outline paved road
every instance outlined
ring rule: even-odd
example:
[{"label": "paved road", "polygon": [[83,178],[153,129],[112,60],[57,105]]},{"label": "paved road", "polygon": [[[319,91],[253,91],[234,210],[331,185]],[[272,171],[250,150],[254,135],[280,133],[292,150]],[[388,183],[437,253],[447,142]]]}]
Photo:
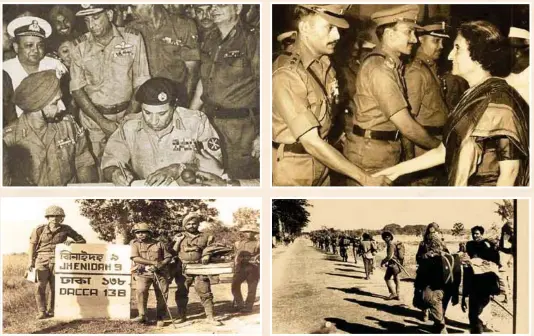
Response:
[{"label": "paved road", "polygon": [[[383,299],[389,294],[383,280],[384,270],[377,268],[371,280],[366,281],[361,260],[356,266],[350,252],[348,263],[341,262],[340,257],[325,253],[314,248],[308,240],[298,238],[293,245],[273,248],[273,290],[272,326],[273,333],[406,333],[414,334],[429,333],[432,322],[423,323],[419,319],[421,312],[411,305],[413,294],[413,283],[402,281],[401,301],[387,301]],[[468,333],[467,314],[461,312],[460,305],[447,309],[448,333]],[[511,330],[502,330],[503,333],[511,333]],[[378,263],[383,257],[377,256]]]}]

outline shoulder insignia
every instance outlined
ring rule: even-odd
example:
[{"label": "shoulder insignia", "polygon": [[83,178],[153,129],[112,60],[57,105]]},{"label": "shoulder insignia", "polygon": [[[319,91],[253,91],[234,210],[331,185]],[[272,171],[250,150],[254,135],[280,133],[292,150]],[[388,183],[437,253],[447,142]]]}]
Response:
[{"label": "shoulder insignia", "polygon": [[384,63],[385,66],[391,69],[394,69],[395,68],[395,64],[393,60],[390,57],[386,57]]},{"label": "shoulder insignia", "polygon": [[73,40],[73,45],[76,46],[81,43],[87,40],[88,38],[87,34],[84,34],[80,36]]},{"label": "shoulder insignia", "polygon": [[212,151],[217,151],[221,148],[219,139],[215,137],[211,137],[213,138],[208,139],[207,144],[208,148]]}]

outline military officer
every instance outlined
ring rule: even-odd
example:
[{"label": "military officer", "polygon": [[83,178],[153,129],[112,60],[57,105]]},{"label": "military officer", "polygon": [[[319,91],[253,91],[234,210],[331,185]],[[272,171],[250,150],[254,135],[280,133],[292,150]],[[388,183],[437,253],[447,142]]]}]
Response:
[{"label": "military officer", "polygon": [[[29,271],[35,269],[37,274],[37,283],[35,293],[36,302],[39,312],[37,319],[43,319],[54,316],[55,288],[55,274],[54,270],[55,264],[55,248],[57,244],[63,244],[70,245],[72,242],[80,244],[85,244],[86,240],[78,233],[68,225],[63,224],[65,213],[61,207],[53,205],[45,209],[45,217],[48,223],[39,226],[33,230],[30,237],[29,258]],[[50,287],[51,298],[48,302],[46,296],[46,294],[48,284]],[[50,303],[47,308],[47,302]]]},{"label": "military officer", "polygon": [[157,302],[156,317],[157,315],[157,327],[164,327],[164,319],[167,313],[166,308],[166,301],[168,296],[169,280],[168,267],[166,267],[172,259],[172,254],[163,243],[156,240],[152,237],[152,232],[147,223],[139,223],[134,226],[133,231],[136,237],[131,243],[131,258],[135,265],[136,296],[139,315],[136,320],[137,322],[144,323],[148,322],[146,315],[149,292],[150,286],[153,284]]},{"label": "military officer", "polygon": [[110,138],[106,146],[102,159],[102,169],[105,179],[113,182],[117,185],[129,185],[135,177],[146,180],[147,185],[167,185],[174,181],[178,180],[185,166],[223,176],[222,157],[218,136],[205,114],[199,111],[194,111],[178,106],[181,102],[177,101],[175,83],[166,78],[159,77],[150,79],[141,86],[136,94],[136,98],[142,105],[142,112],[121,124],[119,128]]},{"label": "military officer", "polygon": [[[430,19],[420,32],[418,39],[420,43],[415,56],[411,63],[406,66],[405,79],[411,114],[418,123],[424,127],[428,134],[441,139],[444,125],[448,115],[448,109],[441,86],[441,80],[439,76],[436,62],[440,57],[443,47],[443,39],[449,38],[445,22],[434,19]],[[414,186],[439,185],[444,175],[443,167],[436,167],[409,176],[407,182]],[[411,141],[403,139],[405,152],[405,160],[424,154],[426,149],[414,145]]]},{"label": "military officer", "polygon": [[[357,94],[353,97],[356,108],[353,118],[353,125],[352,132],[347,135],[347,142],[344,148],[344,154],[352,162],[368,172],[375,172],[381,169],[392,166],[400,162],[402,148],[400,139],[401,135],[426,149],[437,147],[440,143],[439,139],[430,136],[421,125],[416,122],[410,114],[405,92],[404,80],[402,76],[402,63],[398,56],[410,54],[412,46],[417,42],[414,33],[415,28],[420,28],[416,23],[419,10],[417,5],[403,5],[390,8],[373,13],[371,18],[377,25],[376,34],[381,43],[363,60],[356,79],[356,90]],[[347,185],[357,185],[361,183],[353,180],[348,180]]]},{"label": "military officer", "polygon": [[[198,230],[200,223],[203,219],[202,215],[195,213],[190,213],[183,218],[182,225],[186,231],[176,236],[173,249],[178,255],[180,262],[187,267],[187,264],[209,263],[210,258],[209,254],[203,253],[206,248],[214,243],[214,237]],[[207,322],[218,327],[223,324],[215,318],[213,300],[213,296],[209,277],[205,275],[187,275],[181,270],[175,278],[177,289],[175,293],[175,298],[178,310],[178,314],[179,322],[185,322],[187,314],[188,293],[191,286],[194,286],[206,313]]]},{"label": "military officer", "polygon": [[221,34],[214,22],[211,16],[211,5],[207,4],[200,4],[194,6],[195,14],[195,20],[197,24],[199,36],[198,40],[201,43],[208,39],[210,34]]},{"label": "military officer", "polygon": [[530,104],[529,99],[529,76],[530,72],[529,61],[529,47],[530,35],[528,30],[511,26],[508,37],[514,53],[514,62],[512,68],[512,72],[506,79],[507,83],[516,89],[527,103]]},{"label": "military officer", "polygon": [[[239,231],[244,233],[244,238],[236,242],[234,247],[236,252],[235,259],[235,268],[231,288],[234,299],[234,307],[238,310],[249,312],[252,311],[253,305],[255,300],[257,287],[259,282],[260,274],[259,255],[260,257],[260,241],[256,239],[256,235],[260,233],[256,225],[244,225]],[[247,283],[247,296],[244,303],[241,291],[241,284],[246,281]]]},{"label": "military officer", "polygon": [[89,31],[83,35],[74,40],[74,48],[71,53],[72,60],[70,89],[73,97],[81,109],[80,116],[82,126],[88,130],[93,154],[99,163],[108,137],[115,131],[125,114],[138,111],[140,105],[133,99],[133,94],[138,87],[150,78],[147,58],[144,41],[140,33],[134,30],[115,26],[112,22],[114,13],[111,6],[83,4],[81,9],[75,15],[83,18]]},{"label": "military officer", "polygon": [[329,144],[326,139],[331,129],[335,103],[338,97],[338,85],[328,56],[334,52],[334,47],[339,39],[338,28],[346,28],[350,25],[342,16],[349,5],[297,5],[294,11],[294,18],[297,34],[292,53],[285,53],[279,56],[273,64],[273,101],[272,122],[273,144],[273,185],[282,186],[316,186],[329,185],[329,168],[344,174],[366,185],[385,183],[385,180],[374,179],[344,158],[342,154]]},{"label": "military officer", "polygon": [[[7,31],[10,37],[13,38],[13,47],[17,57],[4,61],[3,66],[3,70],[9,75],[14,91],[19,86],[22,80],[30,74],[40,71],[49,70],[56,70],[60,76],[67,72],[66,67],[58,60],[45,55],[45,40],[51,35],[52,31],[51,25],[45,20],[38,17],[29,16],[20,17],[10,22],[7,27]],[[22,115],[23,111],[17,106],[16,111],[18,116]]]},{"label": "military officer", "polygon": [[151,77],[165,77],[175,81],[181,84],[187,88],[187,97],[191,97],[193,87],[198,79],[199,64],[200,56],[198,44],[198,35],[196,26],[193,20],[181,15],[171,15],[163,5],[145,4],[139,4],[136,8],[136,19],[127,26],[134,29],[141,33],[146,44]]},{"label": "military officer", "polygon": [[260,61],[259,34],[257,29],[248,27],[240,20],[239,15],[242,9],[242,5],[232,4],[213,4],[211,8],[211,17],[221,34],[210,34],[208,39],[202,43],[200,80],[197,86],[190,108],[196,110],[201,108],[210,117],[222,140],[224,166],[229,176],[236,179],[249,179],[259,177],[259,95]]},{"label": "military officer", "polygon": [[14,103],[24,111],[20,117],[4,129],[3,138],[8,148],[11,159],[9,163],[13,180],[11,185],[24,186],[63,186],[69,183],[84,182],[94,182],[96,178],[96,172],[94,160],[89,151],[83,129],[77,124],[72,116],[64,113],[65,107],[61,99],[60,83],[55,70],[47,70],[31,74],[22,81],[14,93]]}]

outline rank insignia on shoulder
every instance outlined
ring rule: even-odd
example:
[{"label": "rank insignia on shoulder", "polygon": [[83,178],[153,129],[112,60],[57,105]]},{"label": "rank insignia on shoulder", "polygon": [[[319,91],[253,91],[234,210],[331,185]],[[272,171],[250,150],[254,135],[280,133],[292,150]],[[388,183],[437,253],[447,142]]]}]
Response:
[{"label": "rank insignia on shoulder", "polygon": [[220,142],[218,138],[213,137],[209,139],[208,138],[207,144],[208,148],[212,151],[216,151],[220,150]]},{"label": "rank insignia on shoulder", "polygon": [[393,60],[391,58],[387,57],[386,58],[384,62],[384,63],[388,68],[393,69],[395,68],[395,64]]},{"label": "rank insignia on shoulder", "polygon": [[231,50],[233,51],[229,51],[223,55],[223,58],[237,58],[242,56],[242,52],[239,50]]}]

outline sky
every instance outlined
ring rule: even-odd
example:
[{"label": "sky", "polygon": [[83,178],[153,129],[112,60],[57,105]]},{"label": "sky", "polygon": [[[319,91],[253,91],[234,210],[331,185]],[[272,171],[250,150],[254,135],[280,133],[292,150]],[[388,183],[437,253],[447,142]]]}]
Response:
[{"label": "sky", "polygon": [[436,222],[444,229],[452,229],[455,222],[462,222],[466,229],[476,225],[481,225],[489,228],[493,223],[502,224],[500,216],[493,212],[497,210],[496,202],[500,202],[500,199],[443,199],[398,199],[394,200],[386,199],[330,199],[326,200],[310,199],[309,203],[314,207],[309,207],[310,221],[305,231],[310,231],[319,229],[323,226],[344,230],[364,228],[369,229],[381,229],[387,224],[395,223],[402,226],[419,224],[426,225],[432,222]]},{"label": "sky", "polygon": [[[14,197],[12,198],[2,198],[0,206],[1,232],[1,248],[2,254],[6,254],[18,252],[26,252],[28,248],[29,238],[33,229],[38,225],[47,223],[44,217],[45,209],[51,205],[57,205],[62,207],[66,213],[66,217],[64,223],[71,226],[86,239],[88,243],[103,243],[89,225],[89,219],[81,216],[74,198],[30,198]],[[238,208],[245,207],[249,207],[255,209],[261,209],[261,198],[218,198],[209,206],[218,209],[219,213],[219,219],[223,221],[226,225],[232,225],[233,214]]]}]

